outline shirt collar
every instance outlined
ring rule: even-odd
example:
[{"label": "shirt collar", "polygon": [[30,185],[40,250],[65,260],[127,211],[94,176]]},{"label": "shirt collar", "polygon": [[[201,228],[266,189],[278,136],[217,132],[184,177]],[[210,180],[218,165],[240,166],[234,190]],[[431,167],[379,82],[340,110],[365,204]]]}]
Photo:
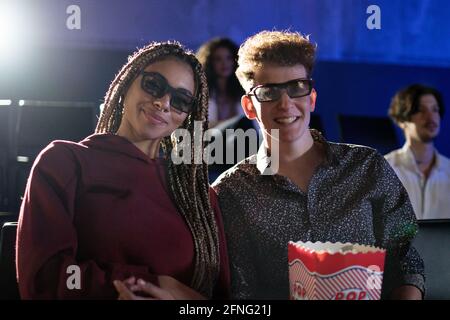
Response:
[{"label": "shirt collar", "polygon": [[[406,142],[400,150],[400,153],[401,161],[404,165],[404,166],[413,171],[420,172],[419,168],[417,164],[413,153],[411,147],[407,145],[407,143]],[[435,162],[434,167],[433,165],[433,170],[439,170],[437,171],[446,170],[443,167],[442,159],[442,155],[438,152],[436,148],[434,148]]]},{"label": "shirt collar", "polygon": [[[256,166],[261,175],[274,175],[273,169],[271,167],[271,158],[269,154],[269,151],[265,145],[264,140],[259,148],[256,157]],[[338,160],[330,145],[318,130],[314,129],[310,129],[311,134],[315,142],[318,142],[324,144],[326,152],[326,159],[324,165],[327,166],[331,166],[337,163]]]},{"label": "shirt collar", "polygon": [[257,153],[256,158],[256,166],[261,175],[269,175],[273,174],[273,172],[270,167],[271,163],[271,160],[268,149],[265,145],[264,141],[262,142],[260,146]]},{"label": "shirt collar", "polygon": [[444,160],[444,156],[440,154],[437,150],[438,149],[435,149],[435,153],[436,159],[434,168],[439,171],[444,171],[449,170],[445,167],[444,163],[445,164]]}]

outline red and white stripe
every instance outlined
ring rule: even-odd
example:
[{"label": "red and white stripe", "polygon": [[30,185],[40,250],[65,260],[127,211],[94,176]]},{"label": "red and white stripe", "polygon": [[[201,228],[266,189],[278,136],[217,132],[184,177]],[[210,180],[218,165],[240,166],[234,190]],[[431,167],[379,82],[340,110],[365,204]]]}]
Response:
[{"label": "red and white stripe", "polygon": [[[337,293],[347,290],[364,291],[367,293],[366,298],[372,300],[380,300],[383,272],[375,272],[361,266],[351,266],[329,275],[324,275],[308,270],[299,259],[296,259],[289,264],[289,277],[291,286],[290,288],[291,298],[293,295],[293,284],[297,281],[301,283],[305,288],[308,299],[314,299],[327,300],[334,299]],[[373,288],[369,287],[371,283]]]}]

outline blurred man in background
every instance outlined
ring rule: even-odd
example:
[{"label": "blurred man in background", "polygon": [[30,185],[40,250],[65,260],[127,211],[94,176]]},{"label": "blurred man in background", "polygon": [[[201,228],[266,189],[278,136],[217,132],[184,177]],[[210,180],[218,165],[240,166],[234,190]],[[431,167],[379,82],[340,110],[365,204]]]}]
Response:
[{"label": "blurred man in background", "polygon": [[389,110],[389,115],[396,124],[403,130],[406,142],[401,149],[395,150],[385,156],[406,188],[416,215],[418,219],[437,219],[450,218],[450,160],[438,152],[434,145],[434,140],[439,134],[441,119],[444,113],[444,106],[442,96],[436,89],[418,84],[414,84],[397,92],[392,100]]}]

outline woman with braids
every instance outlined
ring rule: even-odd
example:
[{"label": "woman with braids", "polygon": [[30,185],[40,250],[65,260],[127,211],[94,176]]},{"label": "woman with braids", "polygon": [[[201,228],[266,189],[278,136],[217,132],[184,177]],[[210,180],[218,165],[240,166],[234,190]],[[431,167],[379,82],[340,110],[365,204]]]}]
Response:
[{"label": "woman with braids", "polygon": [[110,85],[95,133],[79,143],[64,141],[54,141],[42,151],[34,163],[21,207],[17,240],[17,271],[21,297],[25,299],[139,299],[139,291],[155,299],[226,298],[228,293],[228,264],[220,214],[214,192],[210,192],[206,164],[194,164],[195,150],[192,146],[191,162],[174,165],[170,156],[177,144],[173,134],[176,128],[187,129],[192,136],[194,129],[194,121],[203,121],[203,129],[207,128],[207,112],[208,92],[205,75],[195,56],[176,42],[151,43],[131,56]]}]

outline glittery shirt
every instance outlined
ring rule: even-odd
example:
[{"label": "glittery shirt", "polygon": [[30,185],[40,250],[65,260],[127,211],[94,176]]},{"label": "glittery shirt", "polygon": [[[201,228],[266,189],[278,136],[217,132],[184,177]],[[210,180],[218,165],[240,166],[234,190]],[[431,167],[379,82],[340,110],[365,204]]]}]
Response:
[{"label": "glittery shirt", "polygon": [[424,264],[418,253],[410,244],[418,229],[416,219],[406,191],[386,160],[375,150],[367,147],[327,142],[317,131],[311,130],[314,140],[325,147],[326,159],[314,172],[306,194],[288,178],[280,175],[262,175],[268,164],[267,150],[262,146],[256,154],[239,163],[219,176],[213,185],[219,197],[219,202],[223,216],[228,246],[231,271],[232,295],[234,299],[289,299],[289,284],[287,246],[289,241],[313,241],[349,242],[375,246],[387,249],[382,294],[382,298],[388,298],[393,288],[403,285],[414,285],[424,293],[425,289]]}]

